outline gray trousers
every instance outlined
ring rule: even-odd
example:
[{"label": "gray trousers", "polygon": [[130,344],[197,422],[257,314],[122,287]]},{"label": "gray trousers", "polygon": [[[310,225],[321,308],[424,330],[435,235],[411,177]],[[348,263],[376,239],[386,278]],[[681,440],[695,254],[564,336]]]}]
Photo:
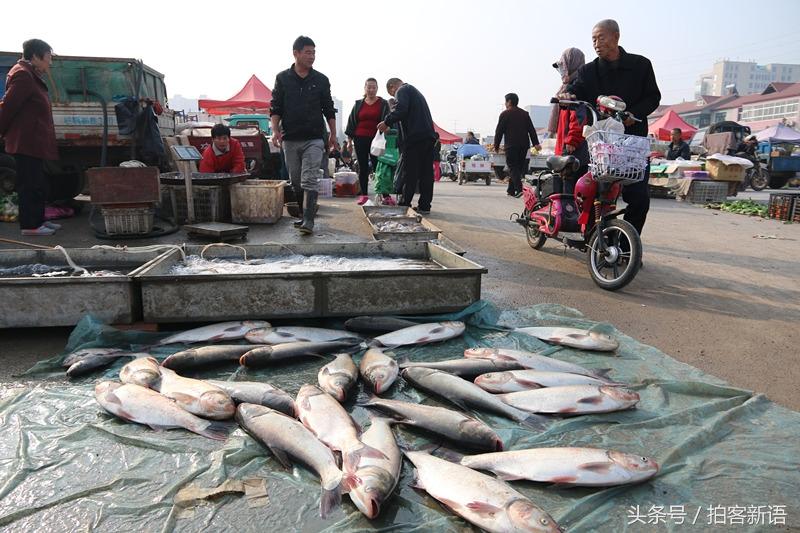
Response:
[{"label": "gray trousers", "polygon": [[292,185],[295,190],[302,189],[308,191],[318,191],[318,181],[322,172],[320,163],[323,157],[324,145],[322,139],[295,141],[283,140],[283,147],[288,171]]}]

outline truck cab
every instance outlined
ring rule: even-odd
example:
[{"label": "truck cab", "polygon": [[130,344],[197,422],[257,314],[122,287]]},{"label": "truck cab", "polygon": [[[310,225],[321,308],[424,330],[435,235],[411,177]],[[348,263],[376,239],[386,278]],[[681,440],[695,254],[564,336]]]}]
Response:
[{"label": "truck cab", "polygon": [[263,133],[268,136],[271,135],[271,128],[269,116],[264,114],[235,114],[225,119],[229,126],[234,127],[256,127]]}]

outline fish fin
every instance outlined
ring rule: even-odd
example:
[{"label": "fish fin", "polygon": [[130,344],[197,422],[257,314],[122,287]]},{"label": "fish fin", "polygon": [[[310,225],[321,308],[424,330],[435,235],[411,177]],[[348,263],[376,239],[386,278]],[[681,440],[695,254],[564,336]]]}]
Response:
[{"label": "fish fin", "polygon": [[501,480],[504,481],[513,481],[522,480],[526,478],[517,475],[505,473],[495,473],[496,477]]},{"label": "fish fin", "polygon": [[341,484],[333,489],[330,490],[323,488],[321,493],[320,502],[320,517],[324,519],[335,509],[341,504]]},{"label": "fish fin", "polygon": [[365,390],[365,392],[359,393],[356,399],[355,405],[362,407],[368,407],[373,406],[373,401],[381,399],[377,395],[372,392],[369,392]]},{"label": "fish fin", "polygon": [[578,478],[575,476],[558,476],[549,480],[552,484],[548,486],[549,489],[556,490],[567,488],[572,488],[573,484]]},{"label": "fish fin", "polygon": [[223,331],[228,331],[233,332],[231,331],[236,331],[242,326],[236,325],[229,327],[224,329]]},{"label": "fish fin", "polygon": [[[396,363],[398,364],[399,368],[404,368],[404,365],[406,365],[411,362],[408,356],[402,356],[399,358],[395,359]],[[387,355],[389,355],[388,352]]]},{"label": "fish fin", "polygon": [[593,463],[589,463],[581,464],[578,468],[592,472],[596,473],[601,474],[609,472],[611,468],[611,464],[607,462],[595,462]]},{"label": "fish fin", "polygon": [[446,329],[442,326],[438,326],[429,331],[429,334],[432,334],[439,333],[445,330]]},{"label": "fish fin", "polygon": [[538,430],[544,430],[551,420],[547,417],[541,415],[535,414],[529,414],[525,419],[518,421],[523,425],[531,429]]},{"label": "fish fin", "polygon": [[354,473],[344,473],[342,480],[341,487],[343,493],[348,493],[359,484],[361,483],[361,479]]},{"label": "fish fin", "polygon": [[564,336],[571,339],[578,339],[582,340],[588,338],[589,338],[589,336],[585,334],[581,333],[570,333]]},{"label": "fish fin", "polygon": [[368,457],[370,458],[387,460],[389,459],[384,453],[377,449],[366,444],[362,443],[361,447],[343,454],[343,466],[348,470],[355,470],[359,463],[362,457]]},{"label": "fish fin", "polygon": [[113,392],[110,392],[105,395],[106,400],[112,403],[116,404],[121,405],[121,401],[117,395]]},{"label": "fish fin", "polygon": [[221,422],[217,421],[215,422],[211,422],[200,434],[210,439],[223,441],[227,440],[229,434],[237,424],[229,422]]},{"label": "fish fin", "polygon": [[275,458],[284,468],[288,469],[292,469],[292,463],[287,453],[283,450],[279,448],[268,446],[269,450]]},{"label": "fish fin", "polygon": [[448,448],[441,446],[439,446],[432,451],[428,452],[435,456],[453,463],[460,463],[463,458],[464,458],[464,454],[458,452]]},{"label": "fish fin", "polygon": [[[291,333],[279,331],[274,332],[277,336],[282,337],[289,338],[293,338],[295,337]],[[299,341],[303,339],[296,338],[295,340]]]},{"label": "fish fin", "polygon": [[470,510],[481,515],[493,515],[499,513],[503,510],[502,508],[492,505],[487,502],[474,501],[469,503],[465,506]]},{"label": "fish fin", "polygon": [[602,394],[601,396],[593,396],[582,398],[581,399],[577,401],[577,403],[582,404],[589,404],[596,405],[602,403],[603,399],[603,398]]},{"label": "fish fin", "polygon": [[179,403],[193,403],[196,399],[194,396],[180,392],[175,392],[168,394],[170,398]]},{"label": "fish fin", "polygon": [[604,379],[608,379],[608,373],[612,370],[609,368],[605,368],[601,369],[595,369],[591,371],[592,376],[597,378]]},{"label": "fish fin", "polygon": [[541,388],[541,384],[538,383],[534,381],[526,379],[522,379],[516,378],[515,381],[521,385],[527,387],[531,389],[536,389]]},{"label": "fish fin", "polygon": [[163,431],[170,428],[171,427],[162,425],[154,424],[147,424],[147,426],[151,428],[154,431],[158,432]]},{"label": "fish fin", "polygon": [[414,469],[413,478],[412,482],[409,483],[409,487],[419,490],[425,490],[425,487],[421,480],[419,476],[419,471],[416,469]]},{"label": "fish fin", "polygon": [[330,370],[328,366],[324,366],[320,372],[324,375],[326,376],[331,374]]}]

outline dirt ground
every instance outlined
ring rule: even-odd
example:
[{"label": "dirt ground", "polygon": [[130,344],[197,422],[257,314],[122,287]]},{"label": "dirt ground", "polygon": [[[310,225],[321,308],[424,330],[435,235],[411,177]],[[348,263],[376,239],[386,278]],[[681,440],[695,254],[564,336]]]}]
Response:
[{"label": "dirt ground", "polygon": [[[614,293],[601,290],[591,281],[583,254],[549,241],[539,252],[529,248],[520,226],[509,221],[510,213],[521,210],[521,200],[506,197],[504,185],[464,184],[443,181],[436,185],[431,221],[442,229],[448,237],[468,251],[466,256],[490,269],[483,281],[483,298],[505,308],[552,302],[576,308],[592,319],[609,322],[627,334],[678,359],[740,387],[761,392],[783,405],[800,411],[800,367],[800,226],[713,211],[668,200],[653,199],[643,237],[645,266],[634,281],[622,291]],[[9,382],[36,361],[62,351],[70,328],[0,330],[0,382]],[[353,199],[323,199],[316,235],[307,239],[347,241],[369,240],[369,230]],[[55,237],[38,238],[35,243],[71,247],[88,246],[98,243],[89,229],[87,213],[65,222],[64,227]],[[300,241],[286,217],[274,226],[252,226],[247,243]],[[155,241],[128,241],[128,245],[187,241],[182,231]],[[0,238],[21,239],[17,226],[13,224],[0,224]],[[0,242],[0,249],[14,247]]]}]

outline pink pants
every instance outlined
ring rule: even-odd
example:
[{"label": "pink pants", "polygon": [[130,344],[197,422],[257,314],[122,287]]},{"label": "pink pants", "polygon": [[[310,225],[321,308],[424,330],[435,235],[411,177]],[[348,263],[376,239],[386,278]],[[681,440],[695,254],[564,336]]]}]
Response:
[{"label": "pink pants", "polygon": [[434,161],[433,164],[433,169],[434,181],[438,182],[439,181],[441,180],[441,171],[440,162],[438,161]]}]

